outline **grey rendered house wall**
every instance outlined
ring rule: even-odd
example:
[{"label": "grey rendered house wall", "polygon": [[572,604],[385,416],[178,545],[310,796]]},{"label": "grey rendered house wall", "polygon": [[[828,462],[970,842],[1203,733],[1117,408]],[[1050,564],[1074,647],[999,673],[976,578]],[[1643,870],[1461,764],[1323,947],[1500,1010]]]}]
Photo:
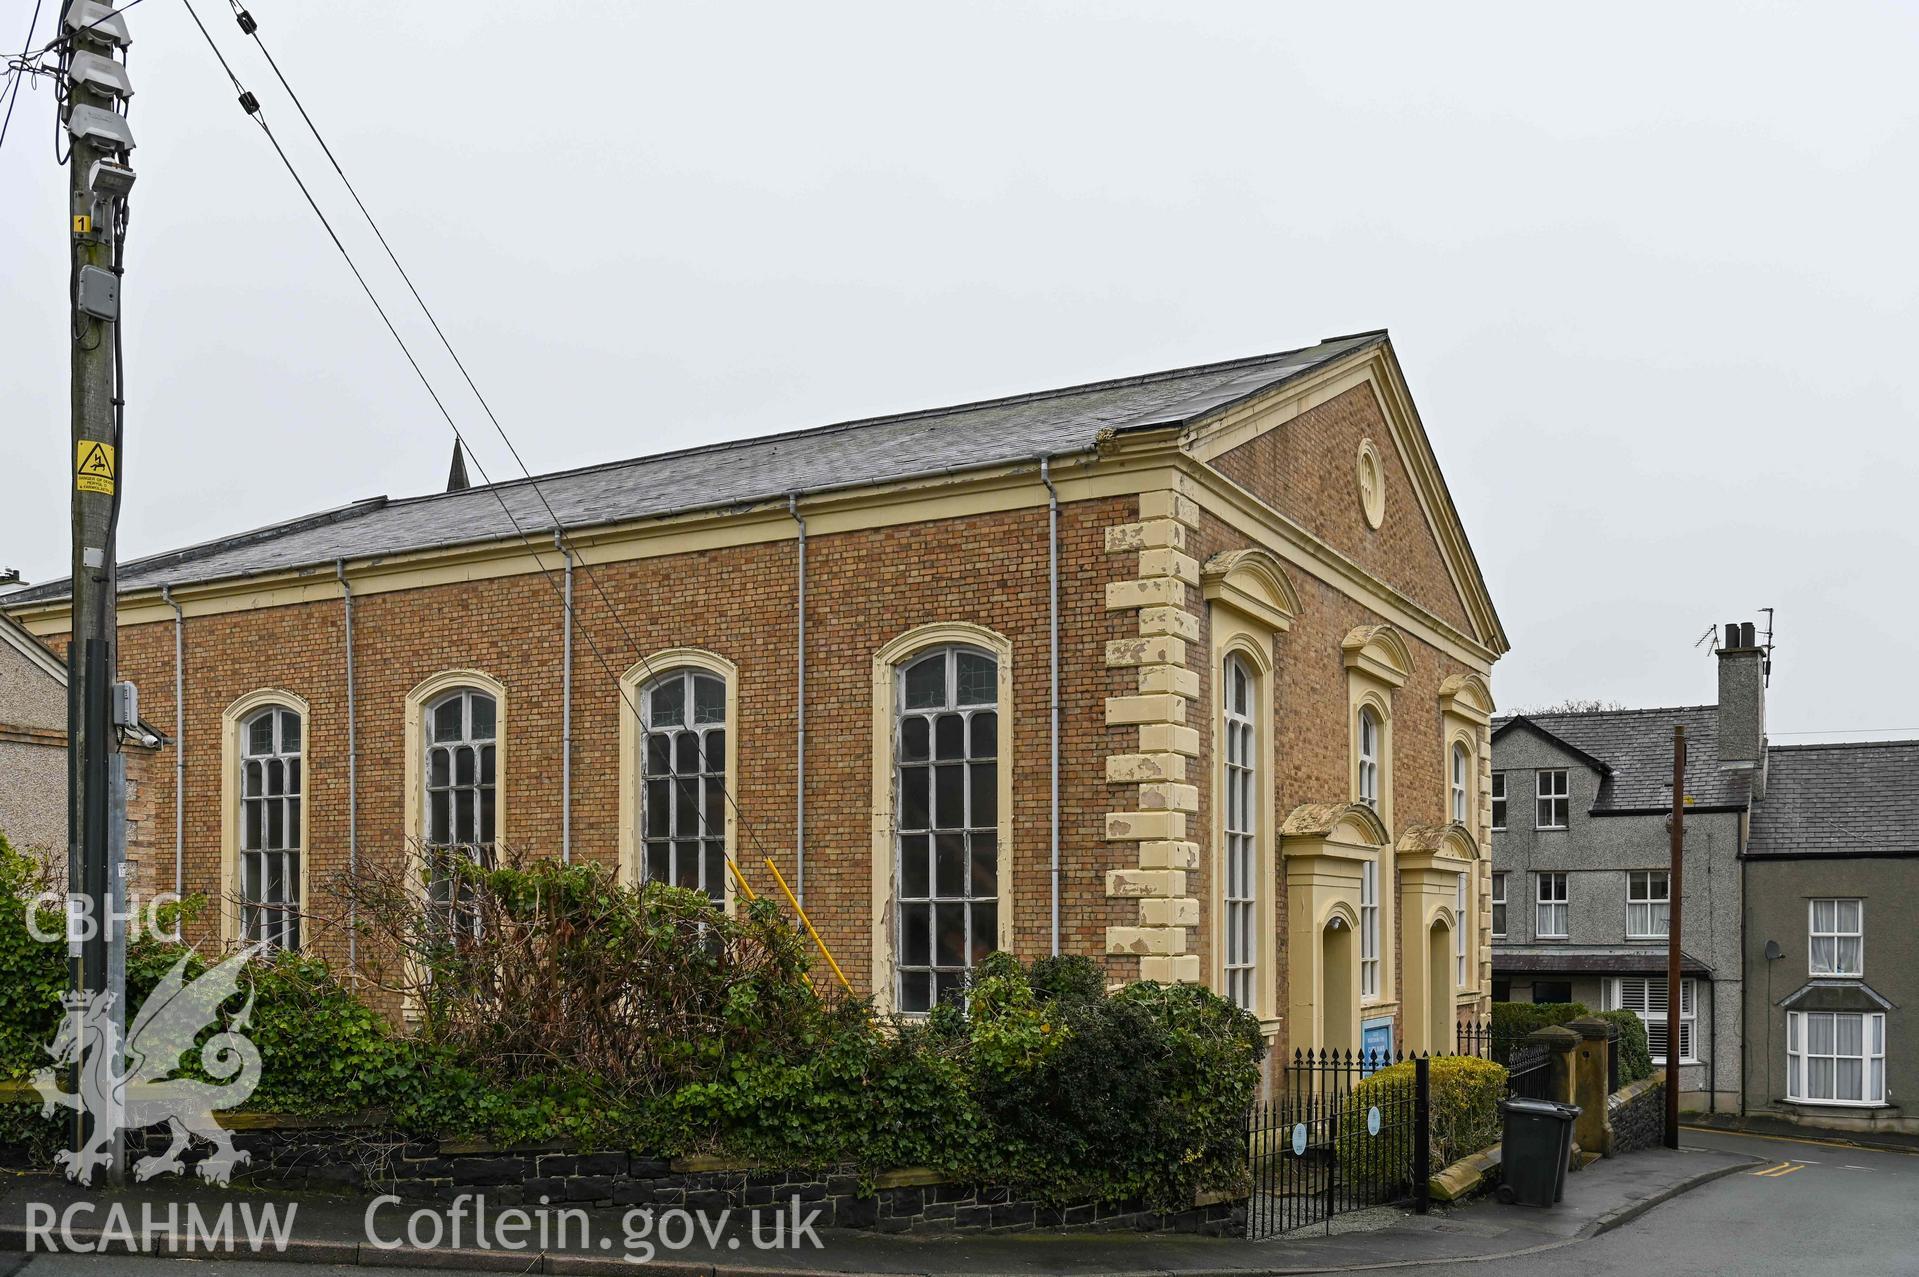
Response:
[{"label": "grey rendered house wall", "polygon": [[[1493,871],[1507,873],[1507,945],[1554,944],[1535,937],[1536,873],[1559,870],[1568,873],[1568,945],[1644,946],[1655,965],[1663,965],[1664,941],[1628,941],[1625,918],[1628,870],[1666,868],[1669,862],[1669,836],[1664,812],[1592,816],[1601,778],[1588,762],[1523,727],[1496,738],[1492,769],[1506,773],[1507,827],[1493,834]],[[1682,948],[1711,967],[1714,977],[1697,985],[1699,1065],[1681,1066],[1681,1082],[1687,1107],[1727,1111],[1737,1108],[1741,1073],[1741,880],[1739,860],[1743,814],[1730,811],[1692,811],[1687,816]],[[1570,797],[1567,830],[1535,828],[1537,770],[1566,768]],[[1596,1008],[1603,1005],[1600,976],[1575,976],[1572,996]],[[1498,975],[1500,941],[1494,944],[1494,968]]]},{"label": "grey rendered house wall", "polygon": [[[1746,1110],[1766,1112],[1834,1129],[1891,1130],[1919,1134],[1919,929],[1911,925],[1911,903],[1919,894],[1919,858],[1843,858],[1829,856],[1794,860],[1753,858],[1746,862],[1746,1022],[1751,1044],[1746,1066]],[[1809,979],[1808,900],[1814,897],[1857,897],[1863,899],[1863,983],[1895,1005],[1887,1013],[1886,1067],[1889,1108],[1873,1110],[1839,1106],[1798,1105],[1786,1102],[1786,1011],[1777,1004],[1804,986]],[[1785,953],[1770,963],[1763,956],[1768,941],[1777,941]]]},{"label": "grey rendered house wall", "polygon": [[[66,792],[66,757],[64,747],[17,738],[25,734],[9,732],[0,741],[0,829],[17,848],[64,853],[67,831]],[[6,642],[0,640],[0,728],[20,728],[64,736],[66,725],[66,690],[63,684]]]}]

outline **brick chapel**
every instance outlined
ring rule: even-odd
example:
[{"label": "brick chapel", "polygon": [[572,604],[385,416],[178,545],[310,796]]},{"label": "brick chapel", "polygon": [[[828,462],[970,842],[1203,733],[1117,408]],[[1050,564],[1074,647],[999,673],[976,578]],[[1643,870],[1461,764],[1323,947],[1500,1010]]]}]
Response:
[{"label": "brick chapel", "polygon": [[[915,1013],[962,990],[968,969],[991,950],[1092,955],[1118,980],[1201,981],[1259,1016],[1279,1048],[1449,1047],[1456,1020],[1485,1014],[1490,995],[1490,672],[1508,643],[1387,335],[1371,331],[1293,351],[677,451],[501,484],[353,504],[121,566],[118,662],[170,747],[142,759],[138,890],[205,894],[200,943],[308,946],[344,963],[336,932],[306,925],[347,863],[419,846],[489,847],[601,863],[630,882],[661,877],[732,903],[730,856],[761,895],[776,863],[852,982],[883,1010]],[[0,607],[58,652],[70,625],[67,583],[56,582],[7,595]]]}]

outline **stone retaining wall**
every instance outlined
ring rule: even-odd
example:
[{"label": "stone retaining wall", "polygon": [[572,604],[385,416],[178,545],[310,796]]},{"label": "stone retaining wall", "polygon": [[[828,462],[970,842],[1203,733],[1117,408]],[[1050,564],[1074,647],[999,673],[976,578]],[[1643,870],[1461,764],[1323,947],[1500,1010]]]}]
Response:
[{"label": "stone retaining wall", "polygon": [[1664,1132],[1664,1077],[1656,1074],[1630,1084],[1613,1093],[1608,1100],[1613,1137],[1613,1153],[1617,1155],[1660,1146]]},{"label": "stone retaining wall", "polygon": [[[540,1205],[710,1210],[762,1207],[794,1200],[821,1207],[820,1225],[898,1233],[1009,1232],[1045,1228],[1108,1231],[1150,1230],[1213,1235],[1241,1235],[1245,1224],[1244,1197],[1205,1195],[1186,1210],[1163,1212],[1139,1201],[1051,1203],[1020,1195],[1007,1186],[959,1184],[923,1167],[880,1172],[864,1187],[855,1168],[774,1169],[710,1158],[656,1159],[623,1152],[587,1151],[556,1143],[504,1147],[454,1140],[402,1140],[381,1128],[324,1125],[228,1114],[237,1145],[251,1156],[235,1182],[257,1186],[338,1187],[388,1192],[410,1199],[447,1201],[466,1193],[480,1193],[498,1207]],[[147,1133],[135,1157],[161,1151],[169,1141],[160,1131]]]}]

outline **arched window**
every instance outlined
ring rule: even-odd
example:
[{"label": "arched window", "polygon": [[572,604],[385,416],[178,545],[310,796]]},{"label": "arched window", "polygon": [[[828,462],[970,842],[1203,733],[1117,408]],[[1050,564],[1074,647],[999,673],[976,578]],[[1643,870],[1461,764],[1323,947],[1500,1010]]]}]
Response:
[{"label": "arched window", "polygon": [[1360,982],[1362,999],[1376,998],[1380,992],[1380,949],[1379,866],[1376,860],[1368,860],[1363,864],[1359,913],[1360,927]]},{"label": "arched window", "polygon": [[[426,707],[425,792],[425,848],[431,871],[429,894],[434,904],[452,920],[471,911],[464,892],[455,893],[451,858],[460,855],[485,866],[493,863],[497,810],[497,701],[488,692],[462,687],[440,697]],[[478,918],[467,917],[467,926],[478,926]]]},{"label": "arched window", "polygon": [[1452,752],[1451,765],[1451,800],[1452,820],[1458,823],[1466,823],[1468,816],[1468,782],[1469,762],[1468,753],[1464,744],[1455,744]]},{"label": "arched window", "polygon": [[1358,800],[1377,811],[1379,807],[1380,745],[1380,732],[1378,719],[1372,707],[1364,707],[1359,712]]},{"label": "arched window", "polygon": [[639,709],[643,725],[641,814],[643,878],[706,892],[717,904],[726,898],[726,683],[719,674],[697,669],[679,669],[659,676],[640,688]]},{"label": "arched window", "polygon": [[303,773],[302,762],[303,733],[300,715],[290,708],[274,705],[259,709],[240,725],[241,761],[239,855],[241,937],[247,942],[297,950],[300,940]]},{"label": "arched window", "polygon": [[1255,923],[1257,845],[1256,812],[1257,741],[1254,712],[1256,702],[1253,679],[1243,658],[1235,655],[1226,658],[1223,671],[1224,737],[1223,887],[1224,993],[1241,1009],[1253,1009],[1256,993],[1257,929]]},{"label": "arched window", "polygon": [[425,842],[434,849],[460,848],[477,859],[489,860],[495,838],[496,810],[496,702],[492,695],[476,689],[460,688],[437,699],[427,709]]},{"label": "arched window", "polygon": [[971,647],[947,646],[916,656],[897,670],[894,759],[898,1009],[907,1012],[926,1012],[938,1001],[962,998],[970,968],[998,946],[999,880],[998,665],[994,655]]},{"label": "arched window", "polygon": [[1468,943],[1470,908],[1468,880],[1469,874],[1461,873],[1456,880],[1455,939],[1456,986],[1461,989],[1468,988]]}]

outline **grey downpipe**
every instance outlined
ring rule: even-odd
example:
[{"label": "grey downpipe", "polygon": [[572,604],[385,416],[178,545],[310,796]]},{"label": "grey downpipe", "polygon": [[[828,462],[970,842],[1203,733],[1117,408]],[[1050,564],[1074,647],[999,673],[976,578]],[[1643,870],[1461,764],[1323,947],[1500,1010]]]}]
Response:
[{"label": "grey downpipe", "polygon": [[173,891],[176,897],[183,896],[184,845],[185,756],[184,751],[184,616],[182,608],[171,595],[170,586],[162,585],[162,599],[173,611],[175,619],[174,641],[175,765],[174,823],[175,829]]},{"label": "grey downpipe", "polygon": [[571,770],[572,748],[573,620],[574,557],[561,531],[555,528],[554,541],[564,558],[563,612],[562,711],[562,862],[571,863]]},{"label": "grey downpipe", "polygon": [[[348,881],[357,881],[357,758],[356,695],[354,649],[354,597],[344,569],[344,559],[336,559],[336,576],[342,590],[343,604],[346,698],[348,798],[347,811],[348,835]],[[357,908],[354,899],[348,898],[348,970],[357,976]]]},{"label": "grey downpipe", "polygon": [[1060,812],[1060,687],[1058,537],[1059,517],[1058,493],[1050,474],[1050,456],[1040,458],[1040,478],[1048,493],[1049,591],[1050,831],[1050,858],[1051,954],[1060,955],[1061,855]]},{"label": "grey downpipe", "polygon": [[806,581],[807,525],[799,511],[797,494],[791,494],[788,503],[789,512],[798,527],[797,556],[797,688],[795,785],[796,789],[795,812],[795,896],[803,908],[805,897],[805,846],[806,704]]}]

